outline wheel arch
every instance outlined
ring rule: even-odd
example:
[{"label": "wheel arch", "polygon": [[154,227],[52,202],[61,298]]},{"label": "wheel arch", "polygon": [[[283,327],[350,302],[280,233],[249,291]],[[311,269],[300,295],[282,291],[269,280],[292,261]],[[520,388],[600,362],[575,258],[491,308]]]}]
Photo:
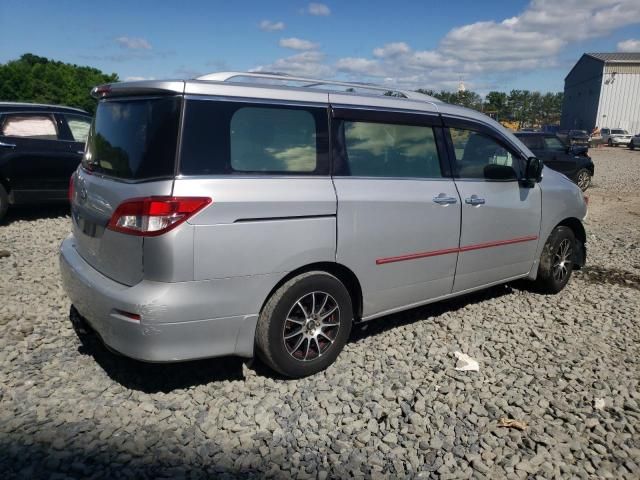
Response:
[{"label": "wheel arch", "polygon": [[317,262],[308,264],[291,271],[281,279],[270,291],[263,301],[260,311],[263,311],[265,305],[274,293],[285,283],[295,276],[311,271],[322,271],[331,274],[340,280],[348,291],[351,298],[353,308],[354,322],[362,317],[363,303],[362,290],[360,282],[354,272],[344,265],[334,262]]}]

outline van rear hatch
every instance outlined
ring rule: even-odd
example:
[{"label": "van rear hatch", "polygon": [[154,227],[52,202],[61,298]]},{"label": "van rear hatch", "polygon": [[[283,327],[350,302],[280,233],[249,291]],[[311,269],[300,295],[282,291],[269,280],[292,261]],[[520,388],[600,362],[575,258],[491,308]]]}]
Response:
[{"label": "van rear hatch", "polygon": [[72,178],[72,190],[71,206],[76,250],[94,268],[113,280],[128,285],[134,285],[143,279],[143,237],[119,232],[107,227],[114,212],[120,204],[133,198],[171,195],[173,184],[180,112],[182,96],[169,96],[108,98],[100,101],[90,131],[82,166]]}]

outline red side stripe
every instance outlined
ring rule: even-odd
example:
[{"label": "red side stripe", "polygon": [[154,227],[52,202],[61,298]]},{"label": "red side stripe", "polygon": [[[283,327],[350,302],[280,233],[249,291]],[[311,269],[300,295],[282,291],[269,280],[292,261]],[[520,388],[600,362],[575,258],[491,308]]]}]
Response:
[{"label": "red side stripe", "polygon": [[416,253],[393,257],[381,258],[376,260],[377,265],[417,259],[462,252],[470,251],[512,244],[520,243],[537,240],[537,236],[533,235],[531,236],[518,237],[511,239],[489,242],[459,247]]}]

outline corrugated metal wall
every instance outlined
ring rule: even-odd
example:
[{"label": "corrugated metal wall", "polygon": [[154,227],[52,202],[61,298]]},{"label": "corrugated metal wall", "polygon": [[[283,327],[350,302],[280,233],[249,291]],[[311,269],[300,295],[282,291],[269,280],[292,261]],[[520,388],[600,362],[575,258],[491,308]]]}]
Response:
[{"label": "corrugated metal wall", "polygon": [[634,134],[640,133],[640,65],[624,65],[606,64],[602,81],[601,92],[597,116],[599,126],[611,128],[623,128]]}]

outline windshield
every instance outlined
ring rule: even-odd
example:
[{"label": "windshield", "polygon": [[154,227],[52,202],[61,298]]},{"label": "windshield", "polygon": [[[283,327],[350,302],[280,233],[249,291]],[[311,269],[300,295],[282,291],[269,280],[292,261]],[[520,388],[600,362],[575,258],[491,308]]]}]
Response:
[{"label": "windshield", "polygon": [[135,180],[169,176],[173,174],[177,141],[180,101],[180,97],[164,97],[166,98],[108,100],[100,103],[89,133],[87,152],[82,163],[84,168],[118,178]]},{"label": "windshield", "polygon": [[583,130],[572,130],[570,133],[570,135],[581,136],[586,136],[587,134],[587,132]]},{"label": "windshield", "polygon": [[613,129],[612,131],[611,129],[611,134],[627,135],[629,133],[625,130],[619,129]]}]

